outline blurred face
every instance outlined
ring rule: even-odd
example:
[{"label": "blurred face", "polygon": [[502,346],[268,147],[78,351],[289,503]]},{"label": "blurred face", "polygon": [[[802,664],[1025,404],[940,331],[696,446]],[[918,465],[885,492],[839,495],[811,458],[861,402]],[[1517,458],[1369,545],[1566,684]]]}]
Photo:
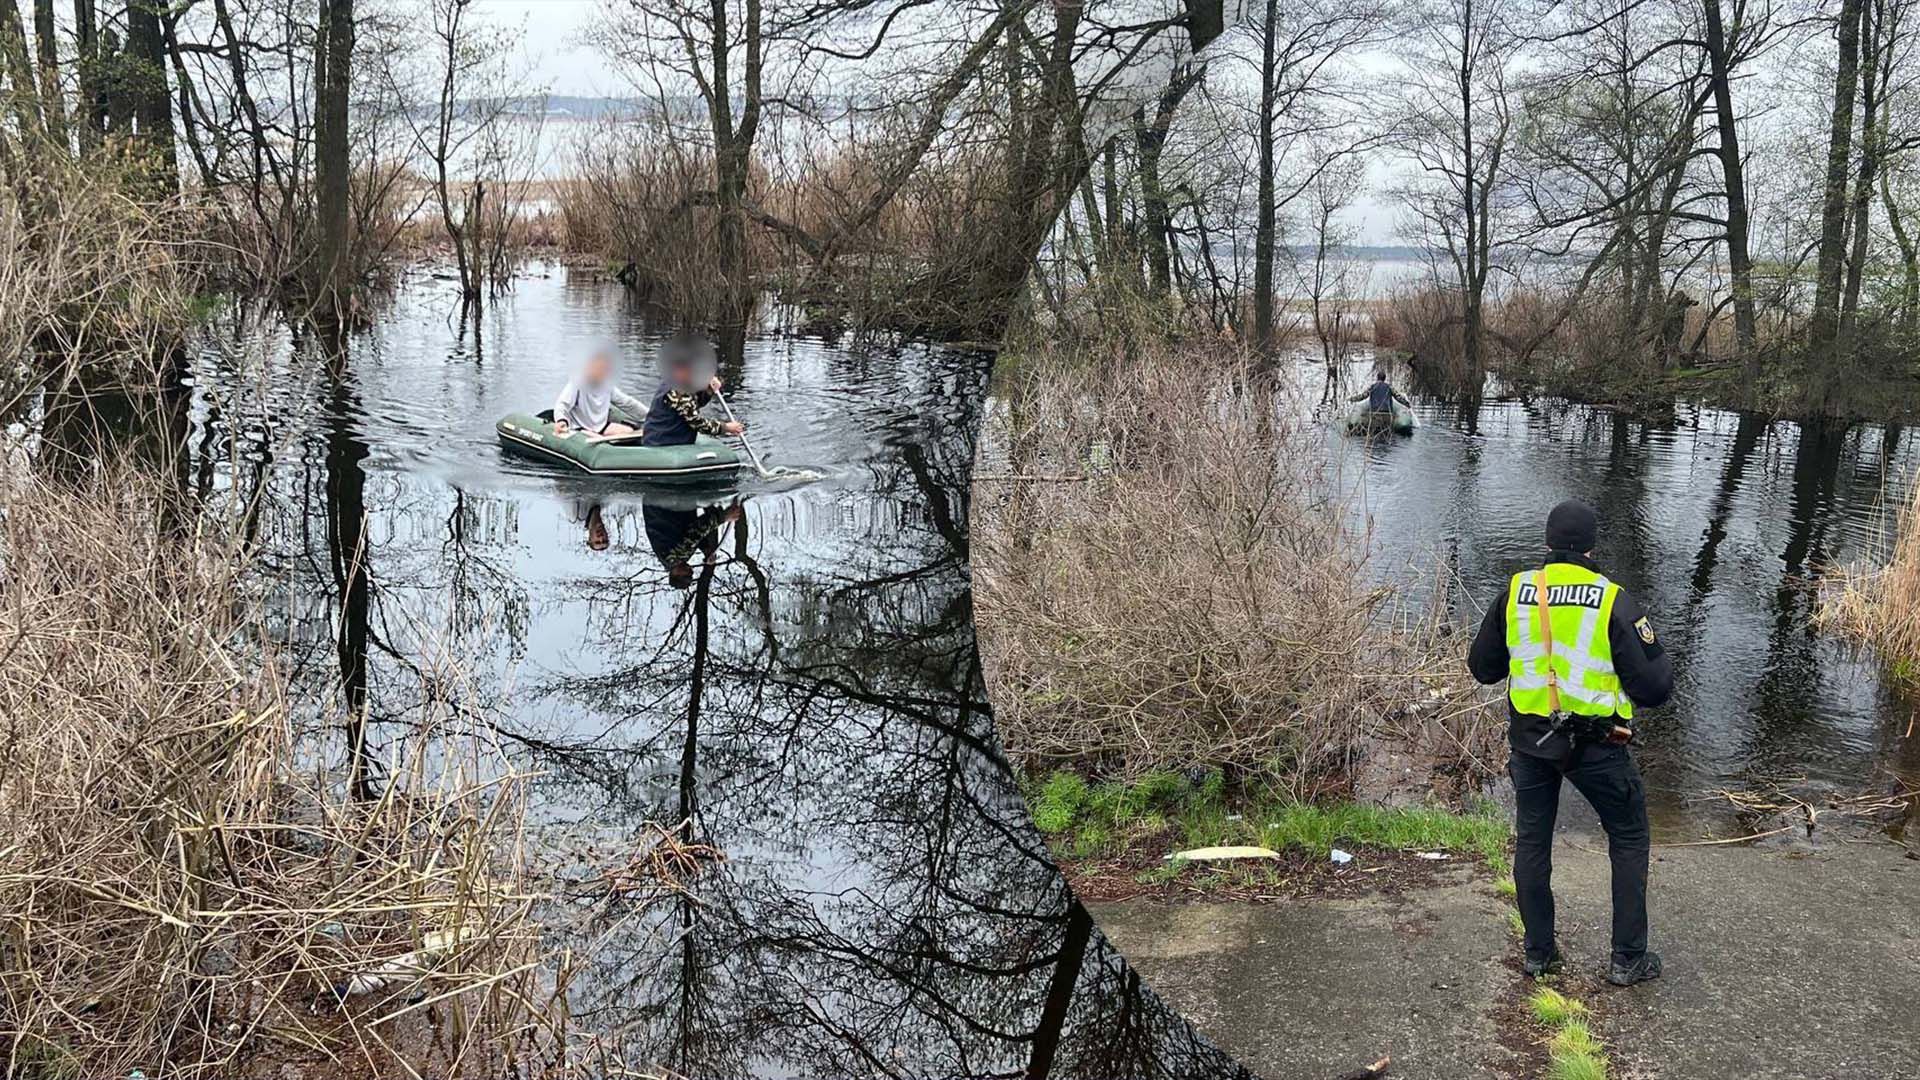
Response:
[{"label": "blurred face", "polygon": [[689,390],[694,388],[695,378],[693,366],[689,363],[682,362],[673,364],[670,368],[670,377],[673,384],[680,389]]},{"label": "blurred face", "polygon": [[605,352],[596,352],[588,358],[582,369],[583,378],[590,383],[597,384],[606,382],[611,378],[614,366],[612,356]]}]

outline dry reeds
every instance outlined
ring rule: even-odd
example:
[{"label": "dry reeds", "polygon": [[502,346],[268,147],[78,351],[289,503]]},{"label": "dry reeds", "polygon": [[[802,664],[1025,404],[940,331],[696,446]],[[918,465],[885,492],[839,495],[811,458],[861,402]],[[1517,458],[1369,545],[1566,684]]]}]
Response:
[{"label": "dry reeds", "polygon": [[1017,362],[998,426],[1009,458],[1004,475],[984,469],[975,508],[977,619],[1000,731],[1010,754],[1036,772],[1066,765],[1105,775],[1216,765],[1263,777],[1303,796],[1345,785],[1365,747],[1413,721],[1433,741],[1465,753],[1485,732],[1483,699],[1462,679],[1459,648],[1437,623],[1408,616],[1366,570],[1368,542],[1327,473],[1325,447],[1306,410],[1230,351],[1152,348],[1084,367],[1028,357]]},{"label": "dry reeds", "polygon": [[178,202],[147,202],[132,196],[124,168],[105,158],[80,165],[51,161],[32,178],[0,175],[0,184],[24,186],[28,197],[0,199],[0,403],[33,377],[27,366],[37,356],[108,366],[117,376],[134,378],[182,340],[193,319],[196,249],[189,215]]},{"label": "dry reeds", "polygon": [[204,520],[157,514],[159,491],[128,470],[107,470],[81,490],[17,481],[0,498],[0,902],[0,1071],[16,1077],[233,1076],[257,1059],[320,1067],[328,1076],[550,1075],[564,1056],[564,1014],[530,914],[537,898],[518,848],[524,778],[482,743],[448,741],[425,719],[388,761],[394,781],[373,798],[354,798],[334,762],[315,759],[272,664],[241,595],[242,562],[222,531]]},{"label": "dry reeds", "polygon": [[1894,674],[1906,682],[1920,681],[1920,484],[1916,486],[1899,513],[1886,562],[1877,568],[1855,564],[1829,569],[1824,576],[1816,617],[1817,625],[1839,633],[1860,645],[1871,646]]}]

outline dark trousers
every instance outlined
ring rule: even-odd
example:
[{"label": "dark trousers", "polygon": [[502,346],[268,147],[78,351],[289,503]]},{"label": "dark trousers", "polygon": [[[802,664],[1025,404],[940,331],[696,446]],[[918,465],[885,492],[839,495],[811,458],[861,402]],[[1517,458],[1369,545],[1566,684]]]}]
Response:
[{"label": "dark trousers", "polygon": [[1525,926],[1526,953],[1543,958],[1554,950],[1554,900],[1551,888],[1551,850],[1563,778],[1571,782],[1597,813],[1608,838],[1612,885],[1612,946],[1614,962],[1629,964],[1646,952],[1648,929],[1646,898],[1650,845],[1650,833],[1642,779],[1625,747],[1582,746],[1568,763],[1514,752],[1508,763],[1516,794],[1516,845],[1514,872],[1518,906]]}]

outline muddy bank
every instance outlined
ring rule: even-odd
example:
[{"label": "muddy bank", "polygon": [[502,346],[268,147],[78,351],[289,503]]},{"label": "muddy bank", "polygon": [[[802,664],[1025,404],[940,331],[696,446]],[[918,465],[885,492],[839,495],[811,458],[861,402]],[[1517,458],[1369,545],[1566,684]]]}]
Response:
[{"label": "muddy bank", "polygon": [[[1920,1028],[1920,932],[1911,917],[1920,906],[1920,861],[1897,843],[1880,839],[1795,851],[1750,846],[1656,848],[1650,896],[1654,946],[1666,958],[1667,977],[1636,989],[1597,991],[1589,996],[1618,1077],[1702,1080],[1888,1080],[1913,1075],[1912,1033]],[[1143,899],[1095,906],[1101,926],[1157,990],[1228,1052],[1267,1077],[1330,1077],[1392,1053],[1394,1077],[1444,1079],[1527,1077],[1529,1064],[1510,1038],[1518,946],[1508,926],[1508,902],[1468,874],[1457,873],[1430,888],[1367,896],[1260,905],[1220,903],[1170,905]],[[1555,861],[1562,944],[1583,994],[1609,953],[1605,841],[1577,825],[1560,838]]]}]

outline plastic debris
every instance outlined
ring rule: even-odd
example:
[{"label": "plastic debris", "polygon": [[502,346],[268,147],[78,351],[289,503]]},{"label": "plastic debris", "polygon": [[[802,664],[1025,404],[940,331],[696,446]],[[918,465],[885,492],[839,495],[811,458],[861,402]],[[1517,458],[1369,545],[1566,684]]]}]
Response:
[{"label": "plastic debris", "polygon": [[376,964],[368,969],[354,974],[335,991],[341,996],[375,993],[393,984],[423,978],[454,952],[456,948],[473,934],[472,929],[464,927],[457,931],[437,931],[424,935],[421,948]]},{"label": "plastic debris", "polygon": [[1337,864],[1346,864],[1353,861],[1354,857],[1351,853],[1335,848],[1330,851],[1330,857],[1333,862]]},{"label": "plastic debris", "polygon": [[1278,853],[1268,848],[1253,846],[1224,846],[1220,847],[1205,847],[1176,852],[1165,857],[1167,861],[1206,861],[1256,858],[1268,859],[1279,858]]},{"label": "plastic debris", "polygon": [[1446,861],[1450,856],[1444,852],[1434,851],[1432,852],[1420,852],[1416,854],[1416,858],[1433,861]]}]

